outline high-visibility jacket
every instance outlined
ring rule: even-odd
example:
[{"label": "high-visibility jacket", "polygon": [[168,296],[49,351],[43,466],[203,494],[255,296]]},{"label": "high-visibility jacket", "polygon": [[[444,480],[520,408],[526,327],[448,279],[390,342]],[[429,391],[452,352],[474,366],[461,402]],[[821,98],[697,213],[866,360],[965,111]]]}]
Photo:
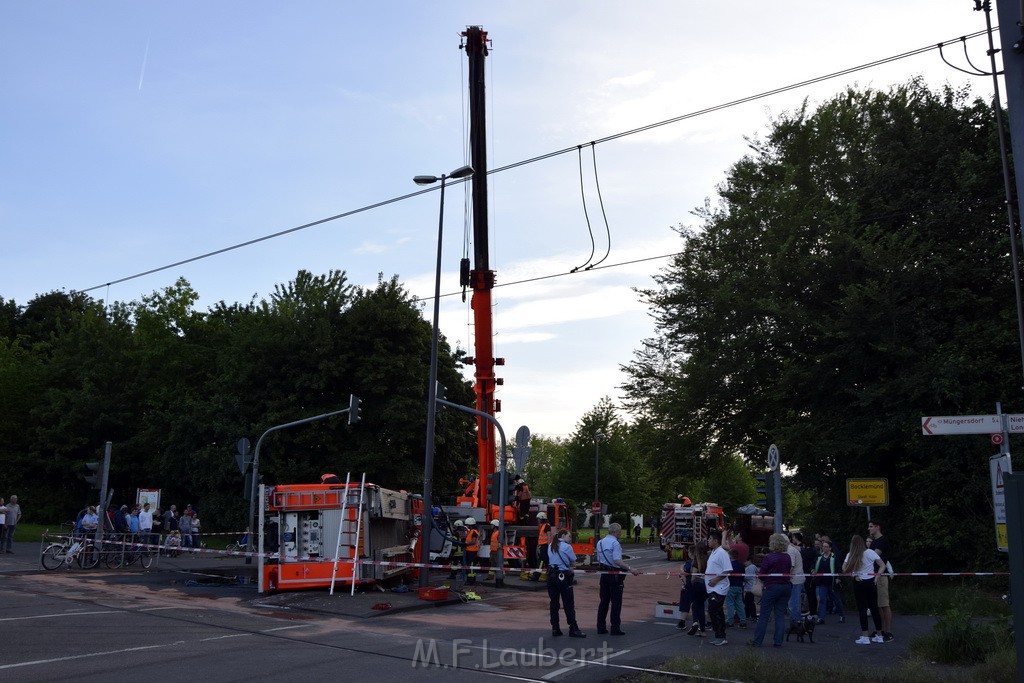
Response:
[{"label": "high-visibility jacket", "polygon": [[469,528],[467,534],[465,542],[466,552],[478,552],[480,547],[479,538],[479,532],[474,528]]},{"label": "high-visibility jacket", "polygon": [[539,525],[538,538],[538,545],[547,545],[550,541],[551,524],[544,522]]},{"label": "high-visibility jacket", "polygon": [[499,533],[496,527],[492,533],[490,544],[490,548],[492,553],[497,553],[499,549]]}]

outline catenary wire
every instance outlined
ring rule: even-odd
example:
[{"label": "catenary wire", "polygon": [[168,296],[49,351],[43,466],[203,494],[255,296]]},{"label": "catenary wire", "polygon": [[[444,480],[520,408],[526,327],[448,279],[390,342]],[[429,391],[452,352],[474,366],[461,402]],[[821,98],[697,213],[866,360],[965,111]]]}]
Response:
[{"label": "catenary wire", "polygon": [[[590,143],[595,145],[644,132],[729,108],[872,68],[941,48],[941,43],[912,50],[888,57],[741,98],[594,140]],[[76,291],[83,293],[122,283],[215,256],[330,222],[379,208],[437,190],[436,186],[395,197],[229,246],[82,289]],[[488,175],[496,174],[559,156],[578,149],[578,144],[488,170]],[[985,29],[959,37],[962,41],[986,35]],[[466,182],[465,178],[449,183]]]}]

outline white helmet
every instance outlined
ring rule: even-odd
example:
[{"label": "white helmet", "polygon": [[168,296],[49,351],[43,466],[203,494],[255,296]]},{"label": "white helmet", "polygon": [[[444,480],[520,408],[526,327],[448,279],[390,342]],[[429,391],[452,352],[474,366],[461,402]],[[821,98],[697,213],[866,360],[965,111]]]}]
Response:
[{"label": "white helmet", "polygon": [[[465,525],[468,526],[474,526],[478,523],[477,522],[474,517],[468,517],[465,521]],[[457,521],[456,524],[461,525],[462,525],[462,521]]]},{"label": "white helmet", "polygon": [[496,527],[500,526],[500,522],[498,519],[493,519],[490,523],[492,526]]},{"label": "white helmet", "polygon": [[547,520],[547,514],[544,512],[538,512],[536,516],[537,520]]},{"label": "white helmet", "polygon": [[453,528],[461,527],[465,525],[464,524],[461,520],[457,520],[452,524]]}]

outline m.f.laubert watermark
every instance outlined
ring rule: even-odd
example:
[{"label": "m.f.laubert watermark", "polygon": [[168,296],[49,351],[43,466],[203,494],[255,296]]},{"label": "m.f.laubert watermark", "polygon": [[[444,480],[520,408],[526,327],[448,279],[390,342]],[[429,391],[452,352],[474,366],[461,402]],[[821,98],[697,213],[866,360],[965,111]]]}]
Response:
[{"label": "m.f.laubert watermark", "polygon": [[[456,639],[450,642],[436,639],[420,639],[416,642],[412,662],[412,668],[432,668],[447,669],[451,668],[494,669],[506,667],[536,667],[569,666],[582,663],[606,664],[612,649],[603,640],[599,647],[574,647],[554,648],[545,644],[545,640],[542,636],[537,641],[536,647],[516,648],[493,648],[486,638],[478,642],[468,639]],[[450,657],[444,657],[450,651]]]}]

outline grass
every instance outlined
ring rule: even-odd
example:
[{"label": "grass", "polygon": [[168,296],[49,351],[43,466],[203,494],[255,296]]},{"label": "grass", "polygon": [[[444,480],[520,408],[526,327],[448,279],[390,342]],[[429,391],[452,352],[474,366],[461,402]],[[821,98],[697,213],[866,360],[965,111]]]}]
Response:
[{"label": "grass", "polygon": [[[918,659],[896,662],[885,662],[883,666],[871,667],[842,662],[813,664],[777,658],[760,657],[757,653],[744,651],[730,657],[678,658],[667,662],[661,669],[670,672],[692,676],[764,683],[834,683],[838,681],[869,681],[883,683],[959,683],[968,679],[974,683],[1011,681],[1015,678],[1015,658],[1011,649],[989,657],[984,664],[972,668],[942,669]],[[619,679],[639,683],[659,683],[666,678],[655,674],[640,674]]]}]

